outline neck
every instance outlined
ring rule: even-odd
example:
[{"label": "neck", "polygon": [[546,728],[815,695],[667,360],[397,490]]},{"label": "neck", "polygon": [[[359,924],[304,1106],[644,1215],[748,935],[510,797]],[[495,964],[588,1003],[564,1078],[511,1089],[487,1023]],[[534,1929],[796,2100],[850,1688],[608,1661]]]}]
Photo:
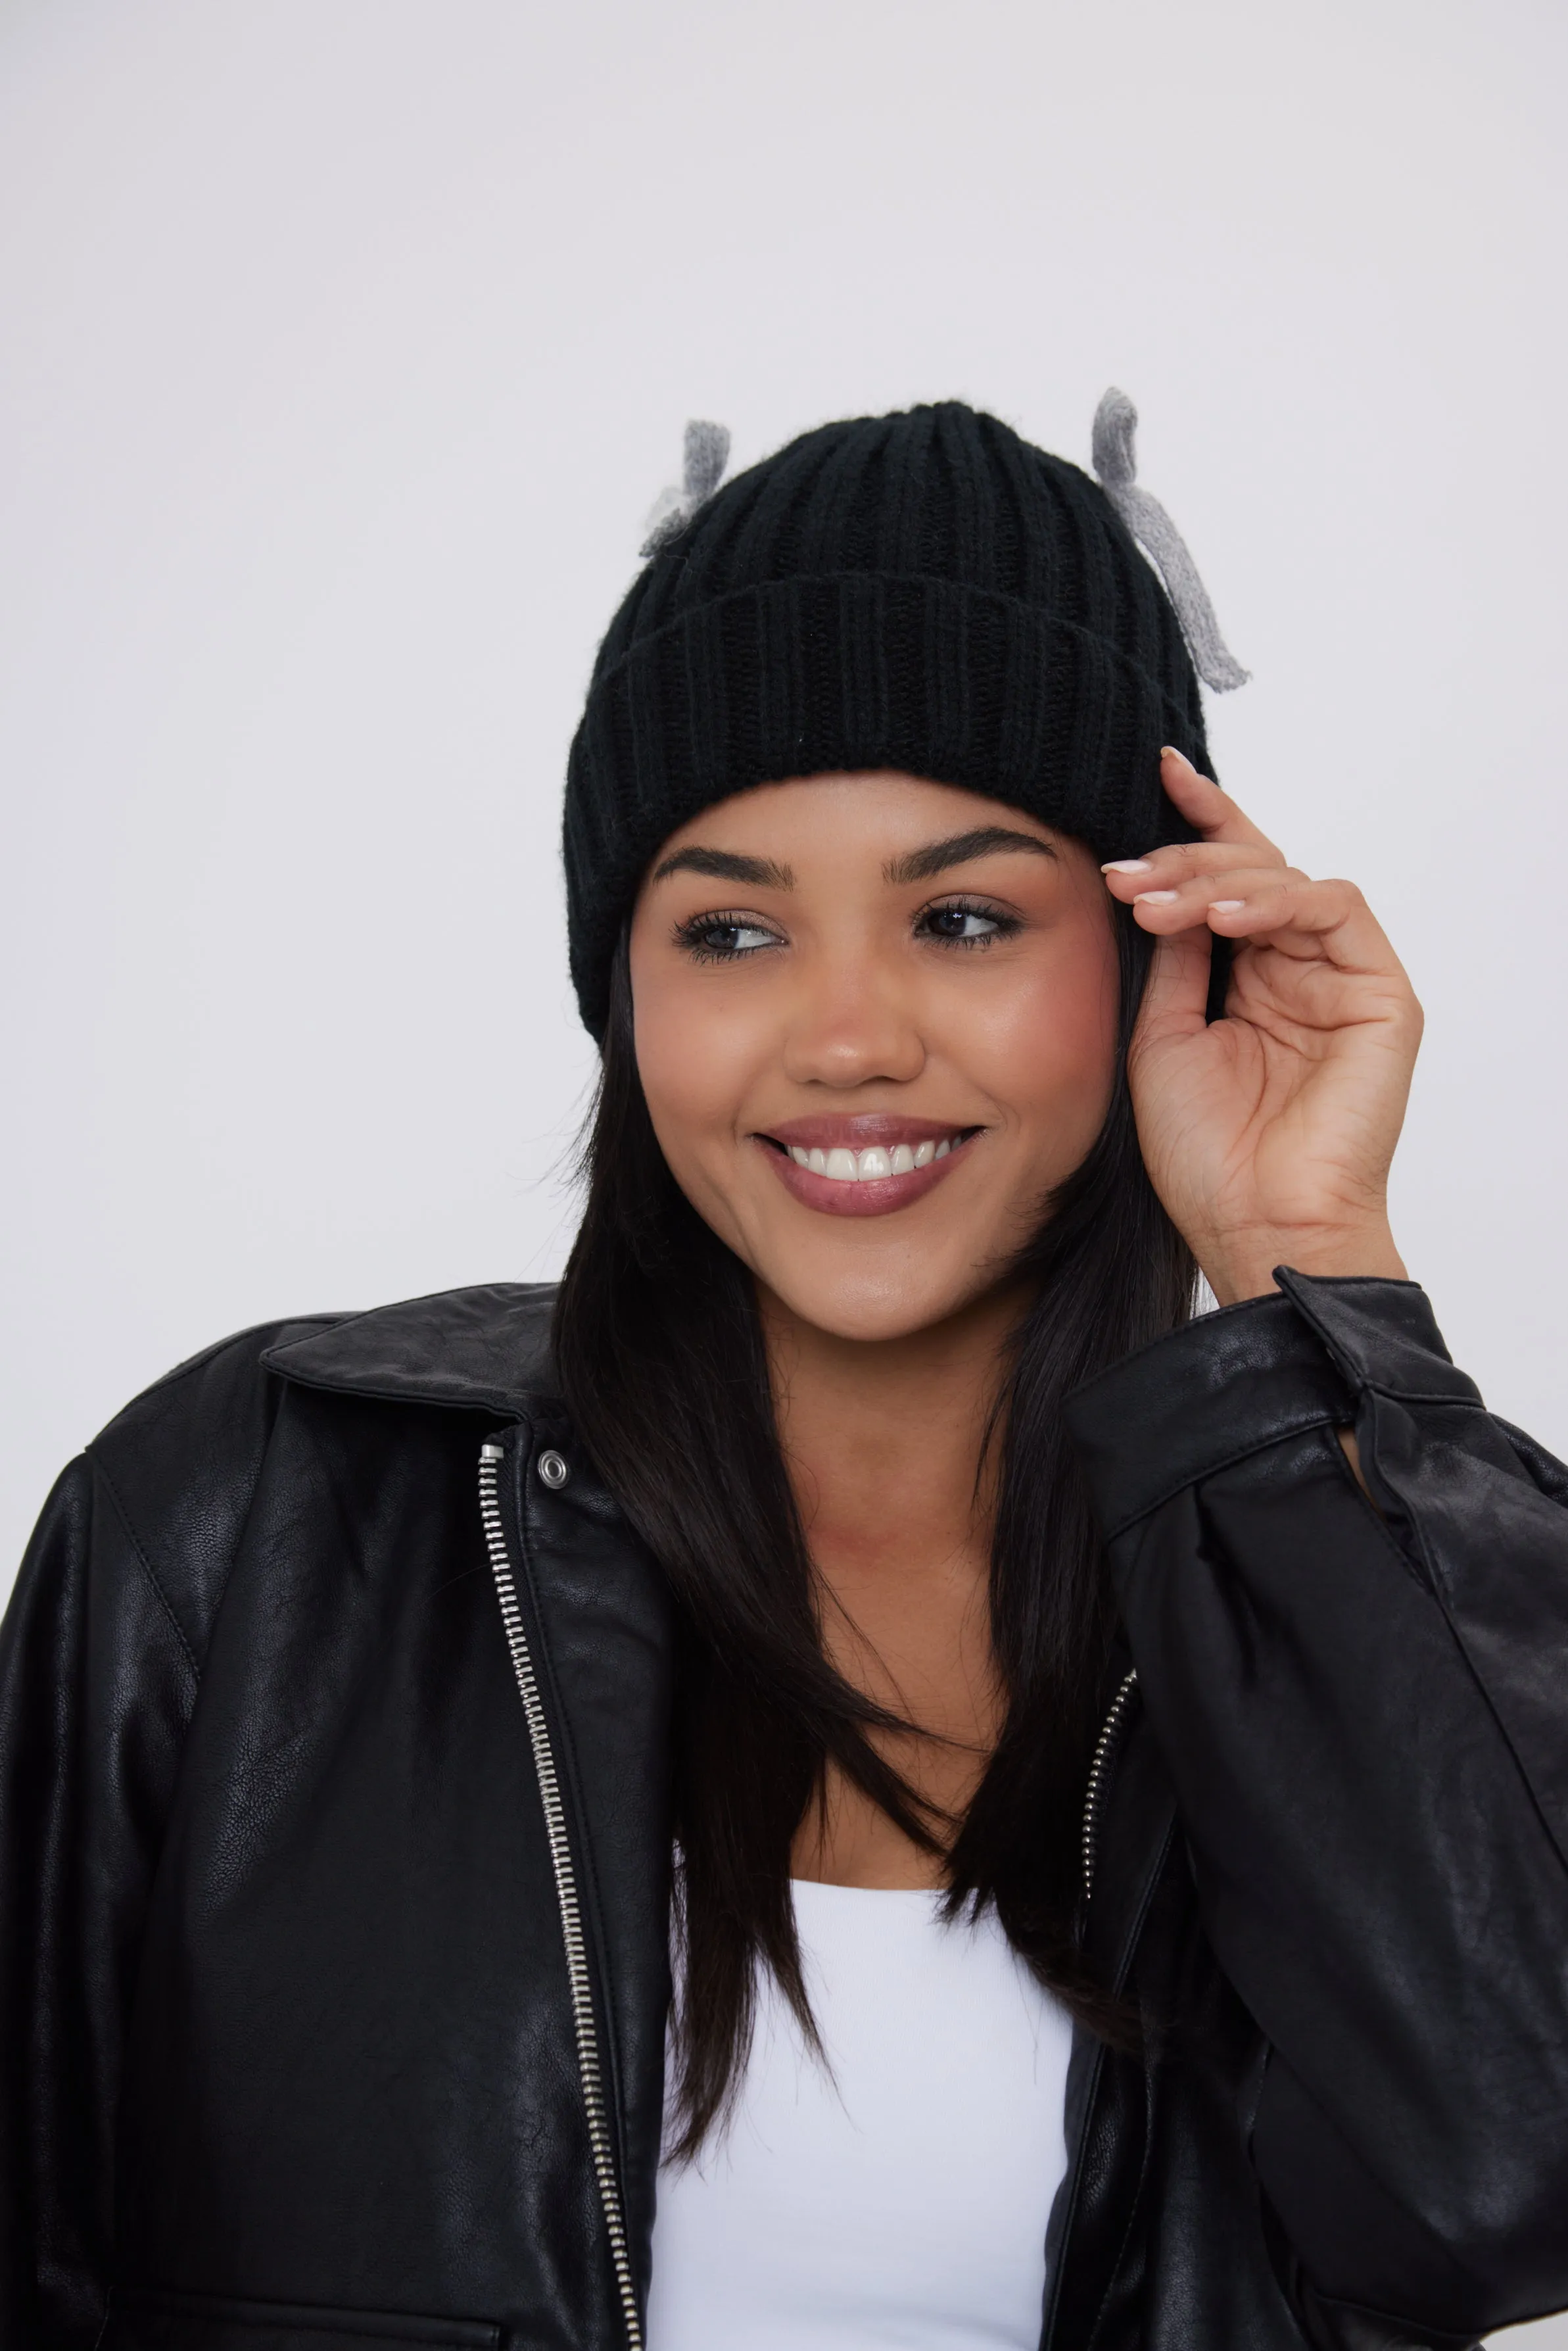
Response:
[{"label": "neck", "polygon": [[[962,1817],[1000,1730],[1005,1705],[992,1654],[988,1591],[995,1489],[995,1448],[985,1454],[985,1437],[1023,1299],[1012,1293],[993,1295],[935,1327],[894,1342],[855,1343],[799,1322],[774,1296],[760,1296],[781,1438],[814,1562],[825,1654],[852,1684],[925,1736],[877,1731],[871,1740],[939,1823]],[[940,1858],[919,1848],[833,1765],[794,1841],[794,1874],[868,1887],[940,1883]]]},{"label": "neck", "polygon": [[994,1501],[993,1462],[981,1460],[986,1432],[1004,1374],[1008,1342],[1023,1310],[1023,1299],[1011,1289],[989,1294],[938,1325],[898,1339],[867,1342],[846,1339],[801,1322],[775,1295],[762,1290],[760,1299],[781,1441],[813,1552],[830,1581],[836,1562],[925,1562],[978,1549],[988,1555]]}]

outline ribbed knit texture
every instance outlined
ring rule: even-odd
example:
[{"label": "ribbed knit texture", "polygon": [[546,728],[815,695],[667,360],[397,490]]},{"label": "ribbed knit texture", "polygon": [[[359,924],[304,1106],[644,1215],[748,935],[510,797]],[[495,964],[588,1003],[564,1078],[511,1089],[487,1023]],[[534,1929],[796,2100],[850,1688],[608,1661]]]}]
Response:
[{"label": "ribbed knit texture", "polygon": [[1000,421],[956,402],[820,427],[727,484],[648,562],[603,642],[569,760],[564,832],[572,975],[587,1027],[602,1036],[614,947],[649,860],[668,836],[707,806],[758,783],[832,771],[895,768],[1004,800],[1086,841],[1102,859],[1138,853],[1161,840],[1191,836],[1158,785],[1158,749],[1168,741],[1208,767],[1199,687],[1179,627],[1159,581],[1097,484],[1074,465],[1033,447]]}]

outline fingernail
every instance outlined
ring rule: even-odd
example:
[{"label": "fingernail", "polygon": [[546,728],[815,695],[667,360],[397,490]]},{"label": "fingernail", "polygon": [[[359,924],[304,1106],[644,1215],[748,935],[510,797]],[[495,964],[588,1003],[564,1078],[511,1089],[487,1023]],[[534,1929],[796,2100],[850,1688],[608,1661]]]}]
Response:
[{"label": "fingernail", "polygon": [[1174,746],[1167,745],[1162,747],[1162,757],[1172,757],[1180,761],[1183,766],[1197,772],[1193,763],[1186,755]]},{"label": "fingernail", "polygon": [[1104,863],[1100,870],[1104,872],[1115,872],[1126,874],[1140,873],[1151,870],[1150,862],[1143,859],[1125,859]]},{"label": "fingernail", "polygon": [[1246,903],[1243,899],[1228,899],[1210,902],[1210,912],[1227,914],[1241,910]]},{"label": "fingernail", "polygon": [[1164,904],[1175,903],[1179,895],[1178,891],[1167,889],[1144,892],[1137,893],[1134,904]]}]

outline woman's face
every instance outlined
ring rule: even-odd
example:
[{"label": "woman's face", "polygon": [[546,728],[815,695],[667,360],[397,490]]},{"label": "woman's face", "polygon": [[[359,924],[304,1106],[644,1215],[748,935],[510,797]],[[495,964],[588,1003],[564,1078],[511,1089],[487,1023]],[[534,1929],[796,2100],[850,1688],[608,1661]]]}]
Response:
[{"label": "woman's face", "polygon": [[1084,1159],[1107,1113],[1114,1071],[1118,968],[1107,895],[1089,850],[1007,805],[900,773],[825,775],[753,789],[709,809],[666,841],[641,888],[631,927],[630,961],[638,1064],[657,1137],[681,1189],[708,1224],[795,1317],[823,1331],[857,1341],[898,1338],[939,1323],[1004,1281],[1052,1190]]}]

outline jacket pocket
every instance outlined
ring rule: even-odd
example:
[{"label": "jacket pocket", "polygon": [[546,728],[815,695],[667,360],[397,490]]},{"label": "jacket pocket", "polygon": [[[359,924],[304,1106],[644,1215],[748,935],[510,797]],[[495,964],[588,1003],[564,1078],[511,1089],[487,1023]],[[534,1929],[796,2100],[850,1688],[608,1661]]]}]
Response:
[{"label": "jacket pocket", "polygon": [[502,2334],[498,2325],[444,2317],[202,2295],[164,2290],[122,2288],[111,2293],[109,2314],[98,2351],[500,2351]]}]

